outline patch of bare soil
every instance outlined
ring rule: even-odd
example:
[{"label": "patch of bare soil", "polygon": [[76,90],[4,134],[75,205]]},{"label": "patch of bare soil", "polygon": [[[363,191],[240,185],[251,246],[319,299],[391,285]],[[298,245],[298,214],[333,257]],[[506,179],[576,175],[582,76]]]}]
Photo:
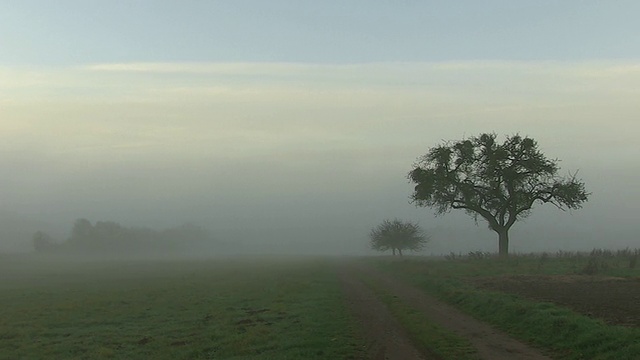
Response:
[{"label": "patch of bare soil", "polygon": [[[378,348],[386,349],[398,334],[403,334],[403,330],[388,311],[384,314],[385,319],[373,320],[380,316],[377,313],[387,308],[379,301],[374,300],[376,296],[361,282],[354,280],[363,276],[376,282],[415,309],[422,312],[428,319],[450,331],[468,339],[477,350],[480,357],[488,360],[541,359],[550,359],[539,351],[521,342],[514,339],[502,332],[461,312],[453,307],[443,303],[422,291],[387,274],[367,266],[356,264],[345,265],[344,274],[345,290],[350,298],[357,299],[359,305],[353,309],[360,319],[368,319],[364,324],[369,330],[371,342],[378,343]],[[373,359],[413,359],[414,357],[393,356],[389,353],[386,357],[378,357]],[[385,321],[393,325],[395,330],[391,333],[387,331]]]},{"label": "patch of bare soil", "polygon": [[368,358],[374,360],[416,360],[429,359],[421,354],[411,343],[407,333],[393,316],[382,301],[349,269],[343,268],[340,273],[344,291],[351,310],[361,324],[362,331],[367,340],[368,346],[367,350]]},{"label": "patch of bare soil", "polygon": [[570,308],[575,311],[592,317],[601,319],[610,324],[636,327],[640,327],[640,279],[632,279],[578,275],[570,276],[514,276],[483,278],[471,280],[474,285],[489,289],[513,294],[539,301],[552,302]]}]

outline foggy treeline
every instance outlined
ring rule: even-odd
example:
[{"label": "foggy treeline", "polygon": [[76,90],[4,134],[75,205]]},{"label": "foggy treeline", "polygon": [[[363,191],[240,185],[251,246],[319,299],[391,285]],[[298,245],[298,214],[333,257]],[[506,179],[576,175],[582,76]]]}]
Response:
[{"label": "foggy treeline", "polygon": [[192,256],[215,251],[215,240],[210,232],[196,225],[189,223],[163,230],[156,230],[148,228],[125,227],[116,222],[110,221],[97,221],[94,225],[88,219],[77,219],[73,225],[69,238],[63,241],[57,240],[43,231],[36,232],[33,237],[33,245],[36,252],[47,254],[110,257],[125,258],[176,256],[177,255]]}]

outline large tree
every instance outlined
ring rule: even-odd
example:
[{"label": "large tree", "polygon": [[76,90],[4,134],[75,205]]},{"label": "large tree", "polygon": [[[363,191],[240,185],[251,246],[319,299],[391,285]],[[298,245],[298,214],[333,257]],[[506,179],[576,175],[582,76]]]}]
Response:
[{"label": "large tree", "polygon": [[372,249],[379,251],[383,251],[392,250],[393,255],[396,255],[396,250],[401,257],[402,255],[402,250],[420,251],[425,246],[429,239],[419,225],[411,222],[404,222],[397,219],[393,220],[385,220],[380,224],[372,229],[370,233],[370,244]]},{"label": "large tree", "polygon": [[586,192],[584,183],[576,178],[576,174],[564,177],[559,176],[558,160],[548,159],[538,148],[537,142],[530,138],[517,135],[509,137],[502,143],[496,142],[497,134],[485,134],[458,141],[446,142],[430,149],[426,155],[420,157],[408,175],[409,182],[416,184],[410,198],[415,205],[435,208],[437,216],[446,213],[453,209],[463,209],[477,221],[479,216],[488,222],[489,228],[498,234],[499,253],[504,256],[508,255],[509,239],[509,231],[515,222],[528,216],[535,203],[550,203],[563,210],[580,208],[590,194]]}]

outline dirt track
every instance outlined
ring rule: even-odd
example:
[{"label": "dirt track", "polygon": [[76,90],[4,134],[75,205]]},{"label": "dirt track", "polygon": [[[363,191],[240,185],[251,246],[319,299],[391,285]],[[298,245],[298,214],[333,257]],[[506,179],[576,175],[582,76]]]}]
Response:
[{"label": "dirt track", "polygon": [[408,305],[421,312],[433,322],[468,339],[477,350],[480,357],[487,360],[550,359],[539,351],[463,313],[452,307],[441,302],[412,286],[401,282],[387,274],[361,264],[344,264],[340,270],[345,292],[353,312],[362,324],[364,334],[368,337],[370,358],[376,360],[439,359],[432,354],[421,354],[411,343],[406,332],[385,306],[363,282],[362,278],[371,279]]},{"label": "dirt track", "polygon": [[372,360],[397,359],[413,360],[426,359],[411,343],[406,332],[399,323],[388,310],[383,302],[358,278],[350,271],[345,270],[341,272],[343,288],[350,306],[351,310],[361,323],[363,332],[367,339],[367,352]]}]

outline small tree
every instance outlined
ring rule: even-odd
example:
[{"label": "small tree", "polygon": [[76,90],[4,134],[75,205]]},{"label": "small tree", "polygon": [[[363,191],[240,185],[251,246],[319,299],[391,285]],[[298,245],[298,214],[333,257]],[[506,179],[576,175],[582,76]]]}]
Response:
[{"label": "small tree", "polygon": [[404,222],[397,219],[393,220],[385,220],[379,225],[371,230],[370,235],[370,244],[372,249],[379,251],[386,251],[390,249],[395,257],[397,251],[400,256],[402,256],[402,250],[418,251],[424,248],[429,239],[419,225],[411,222]]},{"label": "small tree", "polygon": [[46,252],[52,250],[56,246],[55,241],[51,236],[41,231],[37,231],[34,235],[32,239],[33,244],[35,252]]},{"label": "small tree", "polygon": [[566,177],[558,176],[559,167],[556,160],[549,160],[539,150],[535,140],[517,135],[507,138],[503,144],[496,143],[496,134],[485,134],[455,142],[447,142],[431,149],[427,154],[420,158],[408,175],[409,182],[416,184],[410,199],[418,206],[434,207],[437,215],[446,213],[453,209],[462,209],[477,220],[479,216],[487,221],[490,229],[498,234],[500,255],[504,256],[508,254],[509,239],[508,232],[515,222],[529,215],[535,203],[550,203],[563,210],[580,208],[590,194],[586,192],[584,183],[573,175]]}]

